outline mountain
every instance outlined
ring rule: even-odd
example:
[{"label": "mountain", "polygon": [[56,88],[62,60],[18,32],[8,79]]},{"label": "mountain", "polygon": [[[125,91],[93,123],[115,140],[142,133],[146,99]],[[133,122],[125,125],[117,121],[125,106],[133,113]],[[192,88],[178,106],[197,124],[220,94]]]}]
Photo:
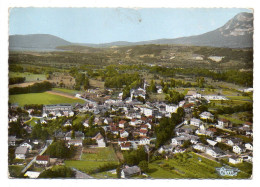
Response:
[{"label": "mountain", "polygon": [[181,44],[199,46],[223,47],[236,48],[244,48],[253,47],[253,14],[251,13],[240,13],[230,20],[223,26],[213,31],[203,34],[195,36],[185,37],[173,39],[163,39],[159,40],[151,41],[152,43],[161,44]]},{"label": "mountain", "polygon": [[30,34],[28,35],[13,35],[9,36],[9,49],[12,50],[26,50],[24,49],[33,50],[47,50],[56,49],[56,47],[60,46],[64,46],[71,45],[73,44],[63,39],[52,35],[46,34]]},{"label": "mountain", "polygon": [[59,46],[78,45],[83,46],[94,47],[98,48],[99,47],[126,46],[140,45],[149,44],[179,44],[183,45],[204,46],[218,47],[239,48],[253,48],[253,14],[244,12],[238,14],[230,20],[223,26],[215,30],[199,35],[187,37],[183,37],[172,39],[162,39],[147,41],[135,42],[119,41],[108,43],[99,44],[81,43],[72,43],[55,36],[46,34],[20,35],[11,35],[9,38],[9,49],[34,49],[38,50],[51,49],[55,49]]}]

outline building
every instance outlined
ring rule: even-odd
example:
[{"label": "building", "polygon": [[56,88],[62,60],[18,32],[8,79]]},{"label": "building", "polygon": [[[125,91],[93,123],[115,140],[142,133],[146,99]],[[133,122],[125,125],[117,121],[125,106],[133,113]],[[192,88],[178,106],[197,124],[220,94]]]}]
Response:
[{"label": "building", "polygon": [[190,124],[191,125],[199,127],[202,123],[202,121],[200,119],[192,118],[191,117]]},{"label": "building", "polygon": [[25,159],[28,153],[28,148],[26,147],[22,147],[20,146],[16,148],[15,151],[15,158],[18,159]]},{"label": "building", "polygon": [[233,152],[238,153],[236,154],[240,154],[246,151],[246,150],[245,146],[241,145],[234,145],[233,148]]},{"label": "building", "polygon": [[243,159],[235,156],[233,156],[229,158],[229,162],[233,164],[238,164],[243,162]]},{"label": "building", "polygon": [[205,111],[203,112],[199,115],[201,119],[206,119],[213,120],[214,119],[214,115],[213,115],[209,112]]},{"label": "building", "polygon": [[66,117],[73,116],[74,114],[72,105],[66,104],[58,104],[56,105],[44,105],[43,108],[43,117],[47,117],[50,113],[51,114],[54,116],[68,116]]},{"label": "building", "polygon": [[177,111],[178,107],[178,105],[169,104],[169,106],[167,103],[166,108],[166,112],[171,113],[175,113]]},{"label": "building", "polygon": [[72,139],[68,141],[68,145],[70,146],[71,145],[77,146],[81,146],[84,144],[82,142],[84,141],[81,139]]},{"label": "building", "polygon": [[16,144],[16,136],[9,136],[8,139],[8,145],[11,146],[15,146]]},{"label": "building", "polygon": [[91,139],[96,140],[96,142],[98,145],[98,147],[106,147],[106,144],[104,138],[101,134],[102,133],[99,133],[94,137]]},{"label": "building", "polygon": [[132,100],[137,97],[143,97],[141,98],[146,99],[146,90],[141,88],[137,88],[139,89],[134,89],[130,90],[131,100]]},{"label": "building", "polygon": [[124,142],[120,144],[121,150],[130,150],[131,148],[131,142]]},{"label": "building", "polygon": [[49,156],[45,155],[40,155],[36,157],[36,164],[38,165],[45,166],[45,167],[49,165],[50,161],[50,160]]},{"label": "building", "polygon": [[129,178],[134,175],[140,175],[141,173],[141,169],[137,166],[131,166],[133,167],[128,167],[122,170],[121,173],[121,178]]}]

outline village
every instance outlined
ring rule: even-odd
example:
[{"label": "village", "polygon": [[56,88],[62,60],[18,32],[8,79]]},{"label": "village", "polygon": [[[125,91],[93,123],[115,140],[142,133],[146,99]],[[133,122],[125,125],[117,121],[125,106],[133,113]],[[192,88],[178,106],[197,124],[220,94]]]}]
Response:
[{"label": "village", "polygon": [[[182,155],[194,156],[199,160],[212,161],[220,165],[228,165],[233,168],[242,163],[252,163],[253,139],[252,123],[248,122],[238,125],[224,118],[218,118],[206,109],[205,104],[214,101],[225,101],[230,100],[223,95],[205,95],[195,89],[189,90],[184,97],[179,97],[177,104],[162,101],[152,102],[146,101],[149,96],[147,89],[153,84],[144,80],[142,85],[138,88],[130,90],[129,97],[123,99],[123,92],[119,92],[116,98],[105,97],[113,94],[113,89],[106,89],[107,95],[102,95],[102,101],[97,101],[89,95],[98,95],[99,89],[89,89],[84,93],[75,94],[76,98],[84,101],[84,103],[70,104],[62,103],[42,106],[32,105],[25,106],[21,109],[17,104],[9,104],[9,127],[17,123],[21,124],[20,133],[28,134],[23,138],[9,135],[8,142],[9,147],[14,151],[13,160],[8,161],[11,166],[20,166],[21,170],[17,176],[22,177],[37,178],[45,171],[53,167],[65,165],[71,168],[76,172],[73,178],[96,178],[92,174],[103,172],[111,172],[105,177],[130,178],[153,178],[149,171],[150,162],[155,162],[156,158],[167,161]],[[103,165],[97,171],[88,171],[88,166],[77,166],[76,162],[82,160],[83,155],[99,155],[99,150],[103,150],[114,155],[116,159],[103,158]],[[131,160],[130,153],[135,151],[143,151],[145,156],[140,161]],[[156,84],[156,92],[160,94],[164,93],[163,85]],[[61,156],[51,147],[65,153]],[[100,160],[96,159],[99,164]]]}]

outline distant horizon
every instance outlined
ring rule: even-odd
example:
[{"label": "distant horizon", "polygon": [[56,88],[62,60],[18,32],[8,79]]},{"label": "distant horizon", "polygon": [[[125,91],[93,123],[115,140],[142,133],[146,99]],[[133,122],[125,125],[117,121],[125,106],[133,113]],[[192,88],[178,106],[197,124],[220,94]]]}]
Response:
[{"label": "distant horizon", "polygon": [[[127,42],[132,43],[146,41],[165,39],[172,39],[193,36],[203,34],[215,30],[222,26],[236,15],[243,12],[252,13],[251,9],[225,8],[153,8],[136,9],[120,8],[13,8],[10,10],[9,27],[9,36],[16,35],[32,35],[36,34],[52,35],[58,37],[71,43],[86,44],[101,44],[117,42]],[[87,23],[90,27],[83,23]]]}]

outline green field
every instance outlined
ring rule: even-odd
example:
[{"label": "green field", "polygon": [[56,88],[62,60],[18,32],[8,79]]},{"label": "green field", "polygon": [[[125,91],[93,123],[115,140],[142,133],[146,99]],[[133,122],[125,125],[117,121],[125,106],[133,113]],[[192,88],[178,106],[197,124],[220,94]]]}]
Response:
[{"label": "green field", "polygon": [[26,73],[13,72],[9,72],[9,76],[10,78],[15,77],[24,77],[26,78],[25,82],[29,82],[38,81],[46,80],[46,75],[44,74],[36,74],[25,72]]},{"label": "green field", "polygon": [[[105,164],[118,164],[118,160],[112,147],[108,147],[106,148],[96,148],[90,149],[94,152],[97,152],[95,153],[83,153],[81,159],[83,160],[69,160],[65,161],[65,165],[69,167],[72,167],[82,171],[88,173],[92,171]],[[100,172],[99,175],[102,175],[107,172],[103,172],[103,174],[101,173]],[[98,173],[96,174],[97,175],[98,175]]]},{"label": "green field", "polygon": [[[219,176],[216,172],[216,167],[220,167],[223,166],[219,163],[199,156],[194,153],[188,153],[190,154],[186,154],[186,159],[185,156],[180,159],[172,158],[174,159],[164,160],[158,160],[149,164],[149,172],[147,172],[148,175],[153,178],[159,178],[163,179],[168,178],[209,178],[207,179],[214,178],[229,178],[227,177],[223,177]],[[250,171],[250,167],[247,163],[244,163],[238,168],[242,171],[234,178],[248,178],[251,176]],[[200,157],[201,161],[198,161]],[[231,178],[233,177],[228,177]]]},{"label": "green field", "polygon": [[112,147],[109,147],[105,148],[100,148],[92,149],[96,151],[96,153],[83,153],[81,159],[82,157],[82,160],[92,161],[96,161],[100,162],[98,161],[104,162],[102,161],[114,162],[118,162],[118,160],[114,151]]},{"label": "green field", "polygon": [[32,126],[32,128],[35,124],[36,126],[36,122],[41,119],[37,118],[31,118],[30,120],[26,122],[26,124]]},{"label": "green field", "polygon": [[21,106],[23,106],[26,104],[46,104],[44,105],[51,104],[57,104],[66,103],[70,104],[77,103],[84,103],[84,101],[79,99],[73,99],[61,96],[55,95],[45,92],[41,93],[34,93],[22,94],[10,95],[9,98],[9,102],[12,103],[17,103]]},{"label": "green field", "polygon": [[21,175],[21,172],[24,167],[25,166],[11,165],[9,167],[8,165],[9,172],[11,177],[17,177]]}]

